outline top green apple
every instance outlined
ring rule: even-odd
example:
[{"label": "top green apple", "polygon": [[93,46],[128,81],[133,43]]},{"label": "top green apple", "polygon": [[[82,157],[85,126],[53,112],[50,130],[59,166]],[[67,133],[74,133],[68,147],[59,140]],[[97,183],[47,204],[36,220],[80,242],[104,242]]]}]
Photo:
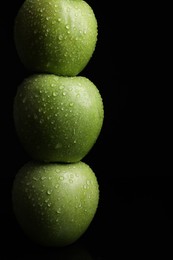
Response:
[{"label": "top green apple", "polygon": [[14,39],[17,52],[21,61],[28,70],[36,72],[43,72],[64,76],[75,76],[83,70],[91,58],[96,46],[98,32],[97,21],[94,13],[89,4],[82,0],[25,0],[23,4],[20,8],[16,16],[14,24]]}]

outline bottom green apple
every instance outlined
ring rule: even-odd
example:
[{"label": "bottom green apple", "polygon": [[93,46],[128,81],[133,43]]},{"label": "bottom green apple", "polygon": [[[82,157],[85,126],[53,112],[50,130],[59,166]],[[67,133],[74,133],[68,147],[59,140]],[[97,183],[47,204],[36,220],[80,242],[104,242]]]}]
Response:
[{"label": "bottom green apple", "polygon": [[92,220],[97,210],[99,199],[99,186],[96,176],[91,168],[85,162],[70,163],[72,164],[45,163],[33,161],[29,161],[17,173],[13,183],[12,192],[12,200],[14,213],[18,222],[25,233],[34,241],[44,246],[64,246],[74,243],[86,231]]}]

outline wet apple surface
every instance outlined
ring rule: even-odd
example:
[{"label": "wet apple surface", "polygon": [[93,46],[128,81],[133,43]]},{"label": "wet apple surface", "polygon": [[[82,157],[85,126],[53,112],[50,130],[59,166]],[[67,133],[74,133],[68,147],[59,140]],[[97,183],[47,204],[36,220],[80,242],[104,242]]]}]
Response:
[{"label": "wet apple surface", "polygon": [[21,61],[29,71],[49,73],[66,76],[74,76],[80,73],[85,67],[91,58],[94,52],[96,46],[98,30],[97,27],[97,21],[94,13],[91,7],[85,1],[63,0],[26,0],[20,8],[16,16],[14,30],[15,45]]},{"label": "wet apple surface", "polygon": [[60,247],[72,244],[81,237],[90,224],[97,210],[99,199],[99,188],[96,176],[89,165],[81,161],[89,152],[99,137],[102,128],[104,116],[103,100],[99,91],[95,84],[86,77],[78,75],[86,66],[93,54],[97,40],[97,21],[93,10],[85,1],[59,0],[25,0],[19,9],[15,18],[14,27],[14,43],[20,60],[29,74],[18,86],[13,105],[13,117],[15,129],[22,146],[31,159],[16,174],[12,189],[12,201],[14,213],[22,229],[30,239],[43,246]]},{"label": "wet apple surface", "polygon": [[25,79],[19,86],[14,102],[14,118],[16,130],[23,146],[32,158],[48,162],[75,162],[80,160],[88,153],[95,143],[99,135],[102,128],[104,115],[103,103],[102,98],[97,87],[90,80],[85,77],[61,77],[51,74],[35,74]]},{"label": "wet apple surface", "polygon": [[91,168],[86,163],[81,162],[70,164],[63,164],[51,163],[47,164],[42,162],[30,161],[23,166],[18,172],[13,183],[12,197],[14,212],[19,223],[26,234],[33,240],[41,245],[50,246],[64,246],[75,242],[86,230],[90,224],[96,212],[99,200],[99,186],[95,175]]}]

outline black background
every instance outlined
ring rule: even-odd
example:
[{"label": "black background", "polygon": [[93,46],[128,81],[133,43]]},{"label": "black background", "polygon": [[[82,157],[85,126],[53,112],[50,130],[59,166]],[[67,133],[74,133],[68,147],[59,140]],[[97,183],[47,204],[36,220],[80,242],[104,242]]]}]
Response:
[{"label": "black background", "polygon": [[150,248],[159,252],[166,246],[165,254],[171,247],[173,240],[173,220],[172,207],[173,203],[172,178],[172,131],[171,94],[172,82],[168,80],[171,71],[169,66],[170,52],[169,6],[165,8],[158,5],[125,3],[121,4],[102,1],[87,1],[94,11],[98,21],[98,42],[93,56],[86,67],[80,74],[85,76],[92,80],[99,89],[103,99],[105,114],[104,124],[100,135],[96,143],[90,152],[83,160],[91,166],[97,176],[100,187],[100,203],[94,219],[87,231],[75,244],[63,249],[47,249],[35,245],[25,237],[15,221],[11,205],[11,188],[14,177],[20,167],[30,159],[21,146],[15,132],[12,115],[13,99],[19,84],[28,73],[20,62],[15,49],[13,38],[13,22],[16,14],[23,0],[5,2],[1,7],[1,21],[0,25],[1,45],[1,100],[0,104],[1,118],[1,174],[0,178],[1,184],[1,235],[3,242],[1,246],[2,259],[7,259],[11,253],[19,259],[35,259],[39,257],[46,259],[109,259],[112,255],[116,257],[118,253],[133,255],[140,246],[142,255]]}]

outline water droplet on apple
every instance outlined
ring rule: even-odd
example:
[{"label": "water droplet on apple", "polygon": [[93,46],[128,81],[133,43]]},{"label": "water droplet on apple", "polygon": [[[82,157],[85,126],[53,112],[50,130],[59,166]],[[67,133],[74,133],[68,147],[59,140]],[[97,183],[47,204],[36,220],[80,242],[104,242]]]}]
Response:
[{"label": "water droplet on apple", "polygon": [[58,208],[56,211],[57,214],[60,214],[61,212],[61,208]]},{"label": "water droplet on apple", "polygon": [[62,147],[62,144],[61,143],[57,143],[55,147],[55,149],[58,149]]},{"label": "water droplet on apple", "polygon": [[59,35],[58,39],[61,41],[63,38],[63,36],[61,35]]}]

